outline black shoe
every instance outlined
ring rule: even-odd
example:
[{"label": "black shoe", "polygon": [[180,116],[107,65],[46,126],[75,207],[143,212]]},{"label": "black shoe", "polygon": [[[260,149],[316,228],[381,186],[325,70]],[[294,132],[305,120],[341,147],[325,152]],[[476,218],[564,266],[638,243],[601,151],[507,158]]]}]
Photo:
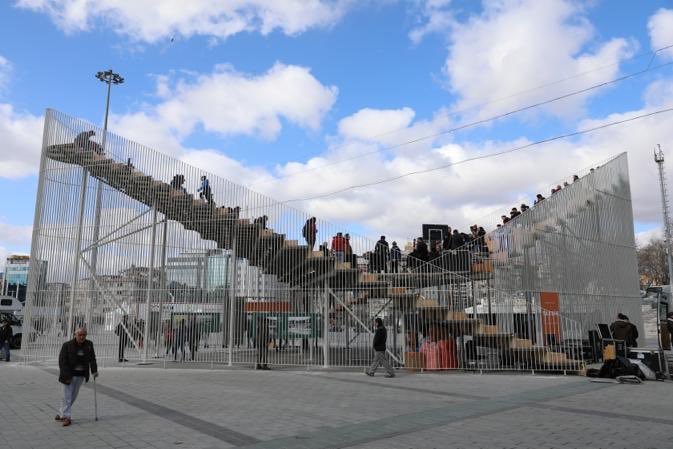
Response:
[{"label": "black shoe", "polygon": [[255,368],[256,370],[260,370],[263,369],[261,365],[259,364],[257,364]]},{"label": "black shoe", "polygon": [[385,377],[388,378],[393,378],[396,376],[393,374],[386,374]]},{"label": "black shoe", "polygon": [[263,370],[269,370],[271,369],[267,366],[269,365],[264,364],[262,367]]},{"label": "black shoe", "polygon": [[367,371],[365,373],[367,376],[374,377],[375,374],[373,373],[371,373]]}]

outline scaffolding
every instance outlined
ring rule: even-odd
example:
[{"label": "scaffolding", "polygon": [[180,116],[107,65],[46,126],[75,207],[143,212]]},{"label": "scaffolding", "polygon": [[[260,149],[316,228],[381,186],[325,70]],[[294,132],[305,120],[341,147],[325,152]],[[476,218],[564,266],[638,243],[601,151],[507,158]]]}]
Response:
[{"label": "scaffolding", "polygon": [[388,330],[387,355],[396,366],[426,370],[476,370],[579,371],[585,367],[587,333],[599,323],[611,321],[618,311],[628,313],[641,328],[634,237],[626,154],[620,155],[481,239],[431,259],[403,255],[399,261],[389,247],[306,213],[161,153],[53,110],[46,113],[31,258],[42,262],[46,276],[30,272],[23,349],[27,361],[55,362],[61,345],[77,327],[85,325],[101,359],[112,364],[126,361],[248,366],[365,367],[372,358],[373,318],[382,318]]}]

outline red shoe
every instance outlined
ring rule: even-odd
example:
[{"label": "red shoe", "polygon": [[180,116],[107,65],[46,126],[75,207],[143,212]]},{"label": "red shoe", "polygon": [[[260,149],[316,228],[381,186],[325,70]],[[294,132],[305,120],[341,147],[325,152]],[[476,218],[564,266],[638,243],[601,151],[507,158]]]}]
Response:
[{"label": "red shoe", "polygon": [[62,420],[63,424],[61,424],[65,427],[66,426],[70,426],[71,424],[71,419],[67,417],[64,417]]}]

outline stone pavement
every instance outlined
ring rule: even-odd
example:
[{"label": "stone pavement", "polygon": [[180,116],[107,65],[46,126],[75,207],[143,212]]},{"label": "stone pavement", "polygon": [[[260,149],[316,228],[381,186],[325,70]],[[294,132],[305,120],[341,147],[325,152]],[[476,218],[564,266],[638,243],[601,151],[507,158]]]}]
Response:
[{"label": "stone pavement", "polygon": [[53,367],[0,362],[0,448],[203,448],[397,448],[404,449],[441,448],[522,448],[661,449],[673,447],[673,382],[649,382],[639,385],[592,383],[581,377],[451,373],[417,374],[402,372],[394,379],[386,379],[381,372],[374,379],[353,371],[316,371],[294,370],[252,371],[241,369],[166,369],[134,366],[102,368],[97,388],[100,421],[94,422],[93,383],[83,388],[73,410],[73,425],[66,429],[53,420],[63,392]]}]

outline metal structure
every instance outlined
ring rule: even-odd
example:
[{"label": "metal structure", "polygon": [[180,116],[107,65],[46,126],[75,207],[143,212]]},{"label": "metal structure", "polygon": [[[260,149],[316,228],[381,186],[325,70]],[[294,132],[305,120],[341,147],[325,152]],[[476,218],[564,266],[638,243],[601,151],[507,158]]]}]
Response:
[{"label": "metal structure", "polygon": [[[344,229],[109,132],[105,144],[83,138],[94,126],[49,109],[46,116],[31,258],[48,264],[46,279],[30,275],[23,350],[28,361],[54,361],[61,344],[77,326],[86,325],[104,364],[121,360],[259,366],[271,365],[364,367],[371,361],[372,320],[381,316],[388,329],[388,354],[394,364],[411,369],[439,370],[452,369],[477,370],[576,371],[584,368],[586,334],[600,322],[610,322],[619,310],[639,321],[639,301],[632,213],[625,153],[619,156],[490,234],[430,259],[420,250],[397,259],[387,246],[361,236],[348,235]],[[101,204],[100,231],[96,234],[96,203]],[[98,268],[92,269],[92,251],[97,250]],[[101,202],[94,201],[99,185],[103,193]],[[210,183],[203,189],[203,175]]]}]

